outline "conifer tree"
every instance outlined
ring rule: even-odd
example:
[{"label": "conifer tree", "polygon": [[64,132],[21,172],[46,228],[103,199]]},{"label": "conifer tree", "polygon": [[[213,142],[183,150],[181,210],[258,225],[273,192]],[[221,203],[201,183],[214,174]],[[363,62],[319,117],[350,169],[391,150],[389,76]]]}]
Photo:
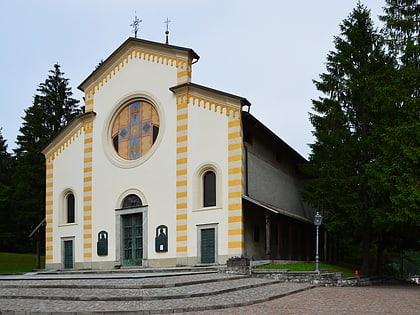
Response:
[{"label": "conifer tree", "polygon": [[10,251],[11,247],[13,231],[11,225],[11,219],[9,205],[10,195],[12,190],[11,185],[12,156],[7,150],[7,143],[2,134],[2,130],[0,127],[0,251]]},{"label": "conifer tree", "polygon": [[38,152],[61,130],[65,127],[70,120],[81,113],[79,106],[79,101],[73,98],[71,89],[68,85],[70,80],[63,77],[64,73],[61,70],[59,64],[55,64],[54,69],[49,71],[50,74],[44,83],[39,84],[37,91],[39,93],[34,96],[33,105],[25,110],[24,124],[20,129],[21,135],[18,135],[17,140],[18,147],[15,151],[18,156],[34,149]]},{"label": "conifer tree", "polygon": [[385,15],[380,18],[385,23],[384,32],[390,53],[397,57],[397,80],[393,80],[393,93],[389,96],[392,100],[393,109],[387,124],[382,130],[377,140],[380,144],[381,151],[379,156],[367,169],[371,178],[370,185],[376,194],[376,198],[384,200],[389,206],[381,214],[389,232],[394,236],[388,239],[398,242],[394,245],[400,249],[409,248],[420,248],[418,237],[420,230],[420,104],[420,6],[417,0],[386,0]]},{"label": "conifer tree", "polygon": [[55,64],[54,69],[50,70],[47,79],[39,85],[37,90],[38,94],[34,96],[33,105],[25,110],[24,122],[17,137],[17,147],[15,151],[17,162],[15,170],[14,183],[13,208],[15,212],[17,237],[19,241],[16,245],[18,251],[29,250],[27,243],[28,236],[32,230],[44,218],[45,200],[45,160],[41,153],[42,149],[64,128],[71,119],[80,114],[79,101],[73,98],[71,89],[68,85],[70,80],[65,78],[59,64]]},{"label": "conifer tree", "polygon": [[327,72],[320,75],[320,81],[314,81],[315,86],[324,96],[312,101],[314,113],[309,114],[314,129],[315,143],[311,145],[312,150],[308,165],[303,169],[309,178],[305,183],[306,189],[305,199],[317,208],[324,210],[326,226],[328,230],[343,239],[350,240],[359,246],[352,248],[362,250],[359,254],[362,258],[362,272],[368,275],[371,245],[378,232],[374,227],[378,208],[377,200],[370,197],[369,178],[366,173],[366,166],[376,159],[379,149],[375,143],[375,129],[389,111],[388,91],[389,81],[394,79],[394,60],[386,54],[383,39],[379,32],[374,26],[370,16],[370,11],[359,2],[348,17],[340,25],[341,34],[334,39],[335,49],[328,54],[326,68]]}]

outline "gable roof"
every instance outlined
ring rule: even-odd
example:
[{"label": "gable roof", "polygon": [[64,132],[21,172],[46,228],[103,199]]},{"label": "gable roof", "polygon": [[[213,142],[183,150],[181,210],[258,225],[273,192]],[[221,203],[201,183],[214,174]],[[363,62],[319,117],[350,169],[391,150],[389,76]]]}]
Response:
[{"label": "gable roof", "polygon": [[118,59],[131,47],[137,47],[141,46],[141,47],[149,49],[152,51],[156,50],[169,52],[172,54],[180,54],[188,56],[194,63],[200,59],[199,55],[189,48],[182,47],[140,39],[132,37],[130,37],[123,43],[108,57],[78,86],[78,89],[84,92],[89,85],[93,82],[100,78],[107,69]]},{"label": "gable roof", "polygon": [[191,90],[209,94],[213,94],[226,98],[240,102],[241,106],[251,106],[251,104],[246,98],[214,89],[204,86],[190,82],[188,82],[172,87],[168,88],[174,93],[178,93],[176,92],[186,88]]},{"label": "gable roof", "polygon": [[78,116],[73,118],[64,128],[57,133],[53,139],[51,139],[49,143],[42,149],[41,153],[46,157],[56,150],[59,147],[67,143],[67,144],[72,142],[72,134],[75,138],[79,135],[79,131],[87,121],[92,121],[96,115],[96,113],[91,111],[91,112],[84,113]]}]

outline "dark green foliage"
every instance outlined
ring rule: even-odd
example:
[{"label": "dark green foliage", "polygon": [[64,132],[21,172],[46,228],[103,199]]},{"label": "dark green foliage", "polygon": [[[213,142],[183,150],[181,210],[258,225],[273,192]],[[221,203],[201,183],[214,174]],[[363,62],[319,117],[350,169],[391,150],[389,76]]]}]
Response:
[{"label": "dark green foliage", "polygon": [[318,208],[325,210],[325,220],[327,229],[332,233],[350,239],[362,249],[362,273],[368,274],[372,242],[379,237],[386,222],[380,213],[390,204],[375,192],[376,187],[371,184],[371,178],[367,170],[381,155],[380,139],[383,131],[392,120],[393,102],[397,97],[394,82],[397,77],[395,69],[396,61],[391,55],[387,54],[384,40],[380,33],[375,29],[368,9],[359,3],[349,16],[340,26],[341,34],[334,39],[335,49],[327,57],[327,72],[320,75],[320,81],[314,81],[315,85],[325,96],[313,101],[313,110],[310,119],[315,129],[314,134],[317,140],[311,146],[310,164],[304,169],[309,178],[306,184],[306,200]]},{"label": "dark green foliage", "polygon": [[33,248],[29,241],[28,236],[39,223],[45,215],[45,161],[41,151],[66,125],[70,120],[81,113],[78,105],[79,101],[73,98],[71,90],[68,86],[68,79],[64,78],[59,65],[55,64],[54,69],[49,71],[49,75],[45,82],[40,84],[34,97],[33,105],[25,110],[24,121],[17,139],[18,146],[15,150],[16,160],[13,175],[13,190],[10,196],[9,209],[13,209],[13,218],[14,238],[12,251],[17,252],[31,251]]},{"label": "dark green foliage", "polygon": [[350,263],[362,256],[362,273],[367,274],[370,268],[380,275],[383,266],[390,266],[389,262],[405,250],[420,248],[420,204],[419,166],[420,148],[419,65],[420,61],[419,36],[420,5],[417,0],[386,0],[385,15],[380,18],[386,24],[381,34],[374,28],[367,9],[359,3],[350,15],[341,25],[341,35],[335,38],[335,49],[327,57],[327,72],[320,75],[320,80],[315,82],[316,88],[326,96],[313,101],[314,112],[310,118],[315,130],[316,140],[312,147],[309,165],[303,168],[307,175],[305,199],[313,205],[324,210],[326,226],[330,234],[341,240],[343,255]]},{"label": "dark green foliage", "polygon": [[13,228],[10,224],[11,216],[9,206],[9,197],[12,191],[11,184],[12,161],[12,157],[7,151],[7,145],[6,140],[2,137],[1,127],[0,130],[0,248],[5,249],[9,247],[12,242]]},{"label": "dark green foliage", "polygon": [[71,88],[67,86],[69,79],[63,78],[64,73],[60,69],[59,65],[55,63],[54,69],[49,71],[50,74],[44,83],[40,84],[37,90],[38,94],[34,96],[33,105],[25,110],[24,124],[20,129],[21,135],[18,135],[17,140],[18,148],[14,151],[18,157],[29,152],[35,152],[40,153],[41,149],[63,129],[69,121],[81,113],[79,106],[79,101],[72,97]]},{"label": "dark green foliage", "polygon": [[[417,0],[386,0],[385,14],[381,19],[385,24],[384,33],[389,44],[390,52],[398,58],[398,64],[397,69],[398,79],[393,82],[396,96],[393,100],[393,109],[391,118],[383,129],[379,139],[381,146],[381,156],[368,169],[371,179],[371,185],[379,197],[388,199],[390,207],[383,214],[389,223],[388,229],[400,230],[401,234],[405,235],[407,231],[420,231],[414,227],[420,227],[420,166],[419,160],[420,154],[420,50],[419,42],[420,34],[420,6]],[[400,246],[406,242],[403,237]],[[413,235],[407,236],[412,239]]]},{"label": "dark green foliage", "polygon": [[366,170],[370,178],[369,185],[372,192],[372,197],[381,202],[381,207],[377,208],[376,224],[382,227],[384,243],[399,254],[406,249],[420,249],[420,232],[420,165],[419,161],[420,153],[420,107],[419,103],[420,75],[420,56],[419,35],[420,6],[417,0],[386,0],[385,15],[380,18],[386,24],[383,32],[389,48],[389,53],[397,58],[396,73],[396,79],[392,81],[394,93],[390,96],[391,102],[391,112],[382,127],[377,133],[376,141],[380,150],[377,159],[367,166]]}]

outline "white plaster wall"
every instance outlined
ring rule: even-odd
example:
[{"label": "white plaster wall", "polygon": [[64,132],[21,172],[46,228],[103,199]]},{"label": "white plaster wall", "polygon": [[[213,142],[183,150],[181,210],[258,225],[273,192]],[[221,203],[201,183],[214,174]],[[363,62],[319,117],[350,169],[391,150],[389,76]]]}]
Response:
[{"label": "white plaster wall", "polygon": [[[93,145],[92,219],[93,223],[92,230],[95,244],[98,231],[104,230],[108,232],[109,255],[104,257],[96,257],[96,250],[93,251],[93,261],[116,260],[120,257],[115,251],[116,243],[116,236],[115,209],[121,206],[118,202],[126,191],[130,189],[136,189],[144,196],[143,203],[149,205],[147,216],[149,222],[144,222],[147,232],[148,245],[145,251],[148,259],[176,257],[175,237],[170,237],[169,249],[168,253],[155,254],[154,247],[155,227],[161,224],[168,225],[170,235],[175,236],[175,223],[176,219],[175,206],[176,126],[176,107],[175,98],[169,87],[176,85],[177,68],[136,59],[132,59],[124,67],[95,94],[94,103],[94,110],[97,114],[94,122]],[[134,167],[128,167],[122,168],[114,163],[110,157],[113,148],[109,139],[108,127],[111,116],[121,104],[131,96],[135,97],[140,95],[148,97],[158,109],[160,120],[160,129],[157,141],[151,150],[155,150],[149,159]]]},{"label": "white plaster wall", "polygon": [[[148,204],[147,213],[147,222],[143,222],[148,243],[144,251],[145,259],[163,259],[176,258],[176,136],[177,116],[175,95],[168,88],[177,85],[177,69],[173,67],[137,59],[129,59],[128,63],[95,92],[93,108],[96,114],[93,127],[92,178],[92,262],[112,262],[118,260],[120,253],[115,250],[120,247],[116,238],[116,209],[121,207],[120,201],[129,190],[138,192],[144,204]],[[227,255],[228,231],[227,212],[228,198],[228,119],[225,114],[190,104],[188,110],[188,253],[189,257],[197,257],[197,226],[205,224],[217,224],[218,255]],[[149,99],[157,108],[160,119],[160,127],[158,139],[147,155],[138,162],[126,163],[116,161],[108,128],[112,117],[121,105],[131,98],[140,96]],[[75,236],[75,263],[83,261],[83,135],[78,138],[56,159],[54,167],[54,204],[59,203],[60,193],[69,187],[74,191],[76,199],[77,221],[75,225],[57,226],[58,218],[54,217],[54,232],[58,232],[60,237]],[[221,195],[219,207],[209,210],[193,210],[194,177],[198,169],[206,164],[215,165],[218,171]],[[154,248],[155,229],[160,223],[168,226],[169,244],[167,253],[155,253]],[[98,232],[103,230],[108,231],[108,256],[96,256],[96,245]],[[54,263],[61,263],[61,239],[56,237],[54,241]],[[53,216],[58,216],[59,211],[55,211]]]},{"label": "white plaster wall", "polygon": [[[217,112],[196,105],[189,104],[188,111],[188,182],[188,203],[189,207],[188,220],[188,256],[193,257],[197,256],[198,252],[197,235],[197,225],[217,223],[218,241],[218,255],[227,255],[228,251],[227,245],[228,241],[227,211],[228,201],[228,118],[224,113]],[[206,164],[215,165],[220,172],[221,194],[221,200],[220,207],[209,210],[196,210],[192,209],[194,195],[191,193],[198,190],[193,189],[194,182],[194,177],[199,169]]]},{"label": "white plaster wall", "polygon": [[[54,161],[53,178],[53,230],[54,234],[53,243],[53,259],[52,263],[62,264],[61,252],[62,250],[61,238],[65,237],[74,237],[74,250],[75,254],[74,258],[75,262],[79,262],[83,260],[83,148],[84,134],[82,133],[69,144],[62,152],[58,154]],[[64,218],[62,218],[64,202],[64,192],[68,189],[72,190],[75,197],[75,224],[64,224]]]}]

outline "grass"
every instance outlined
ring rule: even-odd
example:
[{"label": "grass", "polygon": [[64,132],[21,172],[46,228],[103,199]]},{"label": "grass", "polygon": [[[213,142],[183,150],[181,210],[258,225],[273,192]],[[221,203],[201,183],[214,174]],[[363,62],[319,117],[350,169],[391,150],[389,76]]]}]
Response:
[{"label": "grass", "polygon": [[[259,266],[256,268],[261,269],[286,269],[290,271],[314,271],[315,267],[314,263],[300,263],[278,264],[271,264]],[[321,263],[320,268],[321,271],[327,270],[330,272],[342,272],[344,277],[354,277],[354,270],[347,267],[336,265]]]},{"label": "grass", "polygon": [[[29,254],[7,253],[0,253],[0,274],[13,274],[18,273],[29,272],[36,268],[36,258],[34,254]],[[41,257],[41,268],[45,267],[44,257]]]}]

